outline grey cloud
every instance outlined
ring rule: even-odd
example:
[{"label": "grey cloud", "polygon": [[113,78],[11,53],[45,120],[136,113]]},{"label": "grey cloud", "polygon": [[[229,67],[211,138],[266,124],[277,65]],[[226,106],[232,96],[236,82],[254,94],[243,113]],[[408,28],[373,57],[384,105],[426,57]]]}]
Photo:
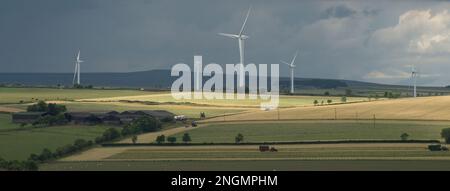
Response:
[{"label": "grey cloud", "polygon": [[[395,51],[399,47],[373,43],[369,40],[375,31],[394,26],[398,23],[399,16],[410,10],[419,9],[429,9],[440,11],[449,6],[449,2],[411,1],[392,2],[386,1],[377,2],[361,1],[296,1],[292,0],[280,1],[261,1],[247,0],[236,3],[228,1],[193,0],[189,1],[163,0],[81,0],[77,1],[47,0],[2,0],[0,4],[0,72],[71,72],[73,68],[73,57],[79,48],[84,60],[82,70],[86,72],[120,72],[155,69],[169,69],[171,65],[181,62],[192,64],[194,54],[203,55],[205,62],[213,62],[221,64],[235,63],[239,60],[236,41],[216,35],[220,32],[237,33],[250,3],[254,7],[247,24],[246,33],[250,36],[245,45],[245,56],[247,62],[271,64],[278,63],[280,59],[289,59],[296,50],[300,50],[296,75],[300,77],[333,78],[360,80],[366,80],[365,76],[373,71],[406,70],[403,66],[411,61],[409,53]],[[441,68],[450,69],[447,64],[449,57],[441,54],[437,60],[429,57],[422,58],[428,67],[423,68],[425,74],[443,74]],[[450,77],[443,77],[429,84],[446,84]],[[288,75],[288,69],[281,66],[282,75]],[[393,83],[399,82],[392,79],[382,82]]]},{"label": "grey cloud", "polygon": [[357,13],[358,12],[344,5],[338,5],[329,8],[325,10],[322,14],[324,18],[328,18],[333,17],[338,18],[342,18],[351,16]]}]

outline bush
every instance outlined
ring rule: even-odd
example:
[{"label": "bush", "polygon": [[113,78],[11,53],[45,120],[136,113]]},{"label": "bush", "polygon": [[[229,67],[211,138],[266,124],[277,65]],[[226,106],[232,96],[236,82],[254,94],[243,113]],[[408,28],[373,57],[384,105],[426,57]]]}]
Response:
[{"label": "bush", "polygon": [[47,103],[43,101],[40,101],[36,104],[30,105],[27,107],[27,111],[30,112],[46,112],[48,111],[48,107]]},{"label": "bush", "polygon": [[133,144],[136,144],[138,139],[139,138],[135,135],[133,135],[131,139]]},{"label": "bush", "polygon": [[165,142],[165,136],[163,135],[159,135],[158,137],[157,135],[156,142],[159,144],[161,144]]},{"label": "bush", "polygon": [[441,151],[441,145],[439,144],[431,144],[433,145],[428,145],[428,149],[431,151]]},{"label": "bush", "polygon": [[66,107],[64,105],[60,105],[52,103],[47,104],[45,101],[39,101],[38,103],[28,106],[27,109],[28,112],[49,112],[47,113],[54,116],[67,111]]},{"label": "bush", "polygon": [[11,161],[7,161],[1,158],[0,159],[0,170],[18,171],[36,171],[38,170],[38,166],[36,163],[36,162],[28,160],[29,161],[19,161],[15,160]]},{"label": "bush", "polygon": [[172,144],[176,142],[176,137],[168,137],[167,140],[169,142]]},{"label": "bush", "polygon": [[182,136],[182,141],[186,143],[190,142],[191,140],[191,138],[189,134],[188,133],[184,133],[183,138]]},{"label": "bush", "polygon": [[450,144],[450,128],[444,128],[446,129],[442,129],[441,133],[441,137],[444,138],[446,143],[449,144]]},{"label": "bush", "polygon": [[244,137],[240,132],[235,138],[235,143],[238,143],[236,144],[243,142],[244,141]]},{"label": "bush", "polygon": [[404,141],[408,140],[409,136],[410,135],[406,133],[402,133],[404,134],[401,134],[400,138],[402,138],[400,139]]},{"label": "bush", "polygon": [[103,141],[110,141],[120,138],[121,136],[120,132],[115,128],[110,128],[106,130],[105,131],[102,136],[103,137]]},{"label": "bush", "polygon": [[64,114],[58,114],[54,116],[52,115],[47,115],[43,117],[38,118],[35,122],[34,122],[31,124],[35,127],[45,127],[50,126],[67,124],[68,122],[68,120],[66,119]]},{"label": "bush", "polygon": [[162,128],[162,126],[161,122],[157,119],[153,117],[149,116],[144,116],[134,120],[129,124],[122,129],[121,134],[124,136],[134,134],[138,134],[142,133],[158,131]]}]

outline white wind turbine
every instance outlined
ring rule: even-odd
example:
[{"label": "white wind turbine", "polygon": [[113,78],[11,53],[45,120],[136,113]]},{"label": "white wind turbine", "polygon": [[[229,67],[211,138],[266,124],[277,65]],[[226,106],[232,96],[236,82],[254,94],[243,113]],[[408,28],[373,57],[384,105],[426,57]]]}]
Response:
[{"label": "white wind turbine", "polygon": [[251,9],[251,7],[249,7],[246,17],[239,33],[240,34],[217,33],[220,35],[228,37],[235,39],[238,39],[239,46],[240,60],[240,64],[241,68],[240,73],[240,81],[239,83],[240,87],[244,86],[245,81],[244,64],[244,40],[250,37],[243,34],[247,20],[249,16]]},{"label": "white wind turbine", "polygon": [[412,64],[411,75],[413,86],[413,97],[417,97],[416,85],[418,72],[416,70],[415,66],[413,65]]},{"label": "white wind turbine", "polygon": [[297,65],[294,65],[295,60],[298,54],[298,51],[296,51],[296,52],[291,62],[292,63],[288,63],[284,61],[280,61],[283,63],[289,66],[291,71],[290,78],[291,76],[291,88],[290,93],[293,94],[294,92],[294,70],[296,66]]},{"label": "white wind turbine", "polygon": [[[79,51],[76,58],[75,65],[75,69],[73,78],[73,82],[74,86],[76,84],[79,85],[80,83],[80,63],[84,62],[81,60],[80,59],[80,49]],[[76,79],[76,83],[75,84],[75,79]]]}]

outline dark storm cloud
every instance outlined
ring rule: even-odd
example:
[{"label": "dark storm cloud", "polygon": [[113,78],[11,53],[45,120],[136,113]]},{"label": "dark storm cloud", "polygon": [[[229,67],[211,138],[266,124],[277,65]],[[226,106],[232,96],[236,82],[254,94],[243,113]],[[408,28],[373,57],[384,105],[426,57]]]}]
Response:
[{"label": "dark storm cloud", "polygon": [[[180,0],[45,0],[1,0],[0,5],[0,72],[71,72],[74,66],[72,61],[79,48],[85,61],[80,68],[85,72],[123,72],[156,69],[168,69],[179,61],[192,65],[194,55],[202,54],[205,63],[213,62],[221,64],[236,63],[239,59],[237,44],[234,40],[217,35],[218,32],[238,33],[247,9],[251,4],[253,8],[245,33],[251,37],[245,43],[245,59],[247,63],[278,63],[280,59],[287,60],[291,58],[296,49],[300,50],[297,65],[296,75],[300,77],[339,78],[395,83],[401,80],[383,77],[394,75],[388,73],[393,70],[403,71],[409,69],[404,67],[411,62],[410,53],[401,51],[402,46],[407,46],[407,40],[420,40],[420,33],[412,35],[411,39],[393,39],[390,44],[382,43],[387,37],[384,30],[398,25],[399,17],[411,10],[425,11],[429,9],[446,17],[442,12],[449,4],[445,2],[414,1],[410,2],[366,1],[296,1],[292,0],[280,1],[223,1],[199,0],[184,1]],[[433,76],[441,72],[438,67],[446,69],[447,57],[442,55],[438,58],[423,56],[423,63],[427,63],[426,72]],[[434,35],[436,30],[423,31],[429,36],[445,34],[445,29]],[[429,84],[445,84],[447,79],[440,79]],[[288,69],[281,66],[282,75],[287,75]],[[405,31],[409,30],[408,26],[399,26]]]}]

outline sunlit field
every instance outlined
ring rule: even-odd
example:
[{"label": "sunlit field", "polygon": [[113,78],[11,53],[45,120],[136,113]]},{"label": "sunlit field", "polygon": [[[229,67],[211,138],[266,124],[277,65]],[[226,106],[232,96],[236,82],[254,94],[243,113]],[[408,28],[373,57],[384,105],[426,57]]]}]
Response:
[{"label": "sunlit field", "polygon": [[6,88],[0,87],[0,104],[11,103],[30,102],[34,102],[37,100],[70,100],[88,98],[112,97],[119,96],[144,95],[159,93],[160,92],[155,92],[132,90],[112,90],[90,89],[67,89],[45,88]]},{"label": "sunlit field", "polygon": [[[259,107],[261,102],[266,102],[271,100],[264,100],[260,98],[251,99],[249,95],[243,96],[243,99],[179,99],[174,99],[171,94],[157,94],[153,95],[124,96],[120,97],[100,98],[86,99],[82,99],[79,101],[104,101],[139,101],[143,102],[174,103],[188,103],[201,105],[222,106],[245,107]],[[309,106],[314,105],[314,101],[317,100],[319,104],[328,104],[327,101],[331,99],[331,104],[336,103],[342,103],[341,98],[343,97],[321,96],[293,96],[281,95],[279,98],[280,101],[279,104],[282,107]],[[348,97],[345,102],[359,102],[368,100],[364,97]],[[223,94],[215,93],[209,93],[208,95],[220,96]],[[238,95],[234,95],[234,98],[238,98]]]}]

